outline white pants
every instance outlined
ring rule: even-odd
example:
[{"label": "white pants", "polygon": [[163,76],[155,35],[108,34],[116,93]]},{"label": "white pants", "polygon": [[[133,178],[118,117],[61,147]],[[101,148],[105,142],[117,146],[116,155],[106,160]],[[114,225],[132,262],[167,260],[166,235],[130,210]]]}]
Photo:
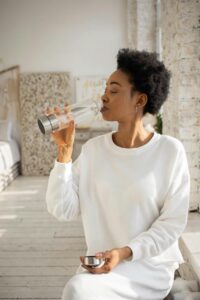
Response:
[{"label": "white pants", "polygon": [[162,264],[155,266],[148,262],[143,260],[144,261],[135,261],[134,263],[124,262],[121,263],[110,272],[105,274],[90,274],[87,270],[83,269],[82,273],[79,273],[73,276],[66,284],[63,291],[62,300],[136,300],[163,300],[169,293],[173,284],[174,278],[174,271],[178,268],[178,264],[174,265],[166,264]]}]

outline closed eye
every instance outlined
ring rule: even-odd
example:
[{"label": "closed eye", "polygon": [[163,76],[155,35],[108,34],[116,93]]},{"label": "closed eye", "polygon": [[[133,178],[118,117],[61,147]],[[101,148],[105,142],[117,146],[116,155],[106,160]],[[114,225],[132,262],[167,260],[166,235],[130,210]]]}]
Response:
[{"label": "closed eye", "polygon": [[[115,94],[119,92],[117,91],[110,91],[111,94]],[[104,94],[107,92],[107,89],[105,89]]]}]

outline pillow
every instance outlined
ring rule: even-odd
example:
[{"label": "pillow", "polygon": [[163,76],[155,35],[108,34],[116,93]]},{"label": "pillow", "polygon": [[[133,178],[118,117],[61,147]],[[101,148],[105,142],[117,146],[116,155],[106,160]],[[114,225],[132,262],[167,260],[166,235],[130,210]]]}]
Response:
[{"label": "pillow", "polygon": [[12,139],[12,122],[9,120],[0,120],[0,141],[11,141]]}]

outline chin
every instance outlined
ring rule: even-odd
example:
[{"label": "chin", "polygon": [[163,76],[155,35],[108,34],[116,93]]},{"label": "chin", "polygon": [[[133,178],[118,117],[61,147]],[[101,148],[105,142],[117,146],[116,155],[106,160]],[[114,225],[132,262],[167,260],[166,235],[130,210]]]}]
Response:
[{"label": "chin", "polygon": [[107,121],[107,122],[111,121],[110,122],[118,121],[117,120],[113,118],[105,117],[103,115],[103,120]]},{"label": "chin", "polygon": [[109,114],[106,115],[105,113],[103,114],[102,115],[102,119],[106,121],[112,121],[110,122],[117,121],[116,118],[112,117],[114,116],[109,116]]}]

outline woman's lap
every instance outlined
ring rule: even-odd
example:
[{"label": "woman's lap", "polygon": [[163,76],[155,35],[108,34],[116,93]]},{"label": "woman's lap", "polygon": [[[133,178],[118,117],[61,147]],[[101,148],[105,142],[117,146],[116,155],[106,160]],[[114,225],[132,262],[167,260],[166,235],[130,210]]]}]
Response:
[{"label": "woman's lap", "polygon": [[84,270],[83,272],[75,275],[68,281],[63,290],[62,300],[130,300],[160,300],[166,297],[170,290],[173,283],[174,275],[174,268],[166,267],[160,265],[156,267],[146,262],[135,262],[133,263],[130,270],[130,263],[126,262],[119,265],[110,272],[106,274],[92,274]]}]

